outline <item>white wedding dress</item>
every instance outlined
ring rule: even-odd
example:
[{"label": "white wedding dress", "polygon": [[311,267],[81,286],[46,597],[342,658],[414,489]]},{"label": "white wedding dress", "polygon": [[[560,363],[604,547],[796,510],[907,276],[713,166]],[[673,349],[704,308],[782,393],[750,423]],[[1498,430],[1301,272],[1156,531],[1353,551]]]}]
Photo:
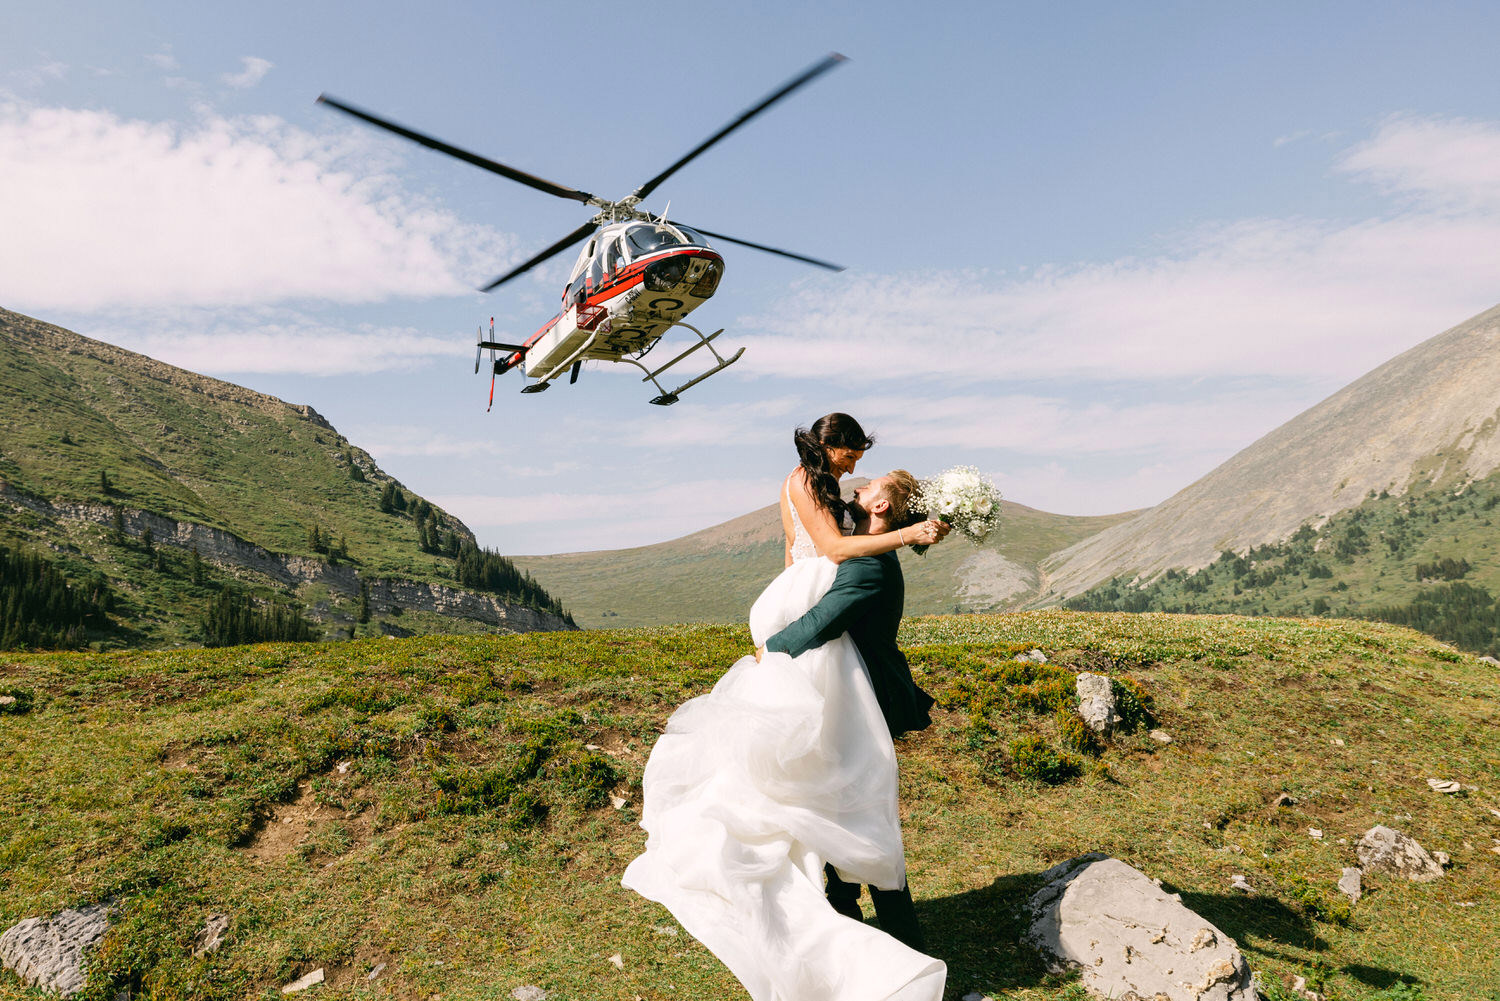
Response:
[{"label": "white wedding dress", "polygon": [[[670,718],[645,767],[642,827],[649,833],[645,851],[625,869],[622,885],[666,906],[686,930],[711,950],[741,981],[754,1001],[941,1001],[946,974],[944,963],[915,951],[879,930],[836,913],[824,896],[823,865],[831,862],[847,881],[898,890],[906,881],[897,805],[898,781],[894,747],[857,649],[846,634],[797,658],[768,651],[759,663],[748,656],[733,664],[709,693],[684,703]],[[816,604],[832,584],[837,566],[817,554],[793,507],[793,562],[760,595],[750,613],[750,628],[757,647]]]}]

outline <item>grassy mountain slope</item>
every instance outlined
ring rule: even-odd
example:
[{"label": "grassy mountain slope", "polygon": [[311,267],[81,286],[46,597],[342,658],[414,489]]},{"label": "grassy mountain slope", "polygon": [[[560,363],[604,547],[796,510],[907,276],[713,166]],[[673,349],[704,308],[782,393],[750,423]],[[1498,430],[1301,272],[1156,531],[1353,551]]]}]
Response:
[{"label": "grassy mountain slope", "polygon": [[1455,488],[1500,468],[1500,401],[1493,388],[1500,383],[1500,310],[1498,306],[1430,339],[1386,363],[1249,446],[1203,478],[1152,509],[1048,558],[1043,567],[1048,577],[1047,602],[1070,597],[1112,577],[1154,577],[1172,568],[1191,569],[1209,564],[1224,550],[1240,551],[1285,539],[1305,522],[1320,520],[1361,503],[1371,492],[1400,494],[1425,483]]},{"label": "grassy mountain slope", "polygon": [[1421,627],[1476,653],[1500,654],[1500,610],[1493,604],[1500,593],[1500,481],[1499,472],[1455,490],[1428,486],[1401,495],[1376,495],[1316,526],[1309,524],[1283,543],[1262,545],[1242,554],[1230,553],[1193,573],[1169,572],[1139,587],[1124,579],[1111,580],[1065,603],[1075,609],[1290,615],[1366,616],[1412,622],[1400,614],[1422,604],[1453,605],[1455,598],[1487,607],[1452,608],[1452,623],[1430,615]]},{"label": "grassy mountain slope", "polygon": [[[177,642],[191,637],[190,619],[217,587],[234,580],[271,594],[298,588],[301,600],[340,622],[353,625],[349,574],[329,573],[326,541],[348,544],[341,562],[361,580],[395,579],[455,586],[452,562],[420,550],[417,521],[406,511],[381,511],[381,494],[395,482],[313,410],[164,364],[12,312],[0,310],[0,541],[42,548],[74,577],[98,568],[121,586],[121,615],[137,628],[135,642]],[[443,535],[472,544],[472,533],[454,517],[434,508],[433,516]],[[456,620],[452,615],[420,612],[404,621],[404,629],[422,631]],[[198,545],[208,566],[206,582],[185,580],[190,545]],[[148,527],[163,545],[160,559],[142,539]],[[326,543],[320,553],[309,537],[314,525]],[[114,508],[122,511],[119,528],[110,527]],[[395,600],[385,602],[376,614],[394,609]]]},{"label": "grassy mountain slope", "polygon": [[[706,689],[750,644],[744,628],[702,627],[243,647],[219,651],[9,656],[0,661],[0,687],[18,700],[0,711],[0,867],[0,924],[114,896],[123,908],[93,965],[89,998],[112,998],[122,986],[157,999],[277,998],[280,985],[322,967],[322,998],[502,999],[531,984],[558,998],[743,998],[725,969],[660,908],[619,888],[619,872],[642,847],[639,782],[647,753],[673,707]],[[940,699],[934,727],[901,743],[902,813],[912,883],[931,951],[950,963],[949,1000],[977,991],[998,999],[1075,1001],[1079,994],[1019,944],[1021,906],[1047,866],[1093,849],[1109,852],[1153,875],[1236,940],[1278,999],[1298,974],[1334,1001],[1496,998],[1500,956],[1491,946],[1500,908],[1500,782],[1500,672],[1406,628],[1338,621],[1046,613],[908,620],[901,635],[920,681]],[[1050,670],[1065,678],[1084,667],[1133,681],[1173,743],[1163,747],[1139,731],[1119,737],[1058,786],[1020,778],[1019,745],[1068,754],[1047,682],[1024,672]],[[1365,897],[1350,911],[1333,888],[1362,831],[1380,822],[1398,827],[1453,859],[1445,878],[1424,885],[1367,875]],[[199,961],[190,958],[192,936],[210,912],[231,917],[228,943]],[[1054,664],[1020,668],[1008,658],[1032,646],[1048,651]],[[1446,797],[1426,787],[1427,777],[1456,778],[1472,790]],[[34,997],[0,974],[0,1000]],[[1254,897],[1229,889],[1234,874],[1248,877]]]},{"label": "grassy mountain slope", "polygon": [[[682,622],[743,622],[755,597],[784,566],[784,546],[778,506],[773,504],[727,522],[672,541],[624,550],[514,557],[514,562],[551,590],[567,595],[570,610],[580,625],[598,628],[648,626]],[[1086,517],[1054,515],[1005,500],[999,530],[980,548],[954,537],[919,557],[903,548],[901,558],[907,588],[906,609],[909,614],[1002,610],[1017,607],[1034,593],[1038,582],[1036,566],[1044,557],[1135,514]],[[846,493],[866,481],[857,477],[845,484]]]}]

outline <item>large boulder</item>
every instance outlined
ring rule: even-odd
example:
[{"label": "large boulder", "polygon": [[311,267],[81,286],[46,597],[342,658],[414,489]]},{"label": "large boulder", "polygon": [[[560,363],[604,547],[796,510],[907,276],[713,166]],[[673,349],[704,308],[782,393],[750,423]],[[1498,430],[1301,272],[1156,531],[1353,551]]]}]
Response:
[{"label": "large boulder", "polygon": [[1250,970],[1234,941],[1139,871],[1118,860],[1096,853],[1062,862],[1044,874],[1044,884],[1030,900],[1031,922],[1025,939],[1060,966],[1080,966],[1083,985],[1093,994],[1118,1000],[1133,997],[1155,1001],[1256,1001]]},{"label": "large boulder", "polygon": [[110,904],[105,902],[74,910],[66,910],[45,918],[27,918],[0,935],[0,964],[14,972],[24,983],[68,997],[81,990],[85,983],[84,964],[87,954],[103,936],[108,926]]},{"label": "large boulder", "polygon": [[1403,832],[1381,825],[1368,830],[1357,843],[1357,854],[1361,867],[1367,872],[1381,872],[1419,882],[1428,882],[1442,877],[1444,868],[1416,840]]}]

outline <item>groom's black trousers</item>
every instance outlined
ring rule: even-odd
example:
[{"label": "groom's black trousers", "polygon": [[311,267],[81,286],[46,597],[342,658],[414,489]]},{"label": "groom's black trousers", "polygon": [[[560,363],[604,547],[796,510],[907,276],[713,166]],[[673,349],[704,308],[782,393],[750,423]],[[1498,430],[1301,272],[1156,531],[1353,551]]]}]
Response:
[{"label": "groom's black trousers", "polygon": [[[918,922],[908,884],[899,890],[882,890],[872,886],[868,887],[881,930],[918,952],[925,952],[925,944]],[[856,920],[863,920],[858,902],[861,886],[842,880],[832,864],[826,864],[825,869],[827,898],[836,911]]]}]

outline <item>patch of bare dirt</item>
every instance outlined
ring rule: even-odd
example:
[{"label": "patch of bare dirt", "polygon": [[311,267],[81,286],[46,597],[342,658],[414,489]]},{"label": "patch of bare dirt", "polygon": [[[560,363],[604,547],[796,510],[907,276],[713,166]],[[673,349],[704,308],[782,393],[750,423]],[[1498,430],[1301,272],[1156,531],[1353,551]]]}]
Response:
[{"label": "patch of bare dirt", "polygon": [[348,811],[321,801],[311,778],[298,782],[299,795],[293,802],[274,805],[270,815],[261,823],[244,849],[249,856],[263,863],[283,859],[310,843],[334,824],[342,825],[344,845],[337,855],[367,843],[372,835],[374,811],[357,800],[353,774],[348,771],[348,763],[344,763],[345,772],[336,766],[328,774],[327,781],[337,787],[347,801],[355,805]]}]

